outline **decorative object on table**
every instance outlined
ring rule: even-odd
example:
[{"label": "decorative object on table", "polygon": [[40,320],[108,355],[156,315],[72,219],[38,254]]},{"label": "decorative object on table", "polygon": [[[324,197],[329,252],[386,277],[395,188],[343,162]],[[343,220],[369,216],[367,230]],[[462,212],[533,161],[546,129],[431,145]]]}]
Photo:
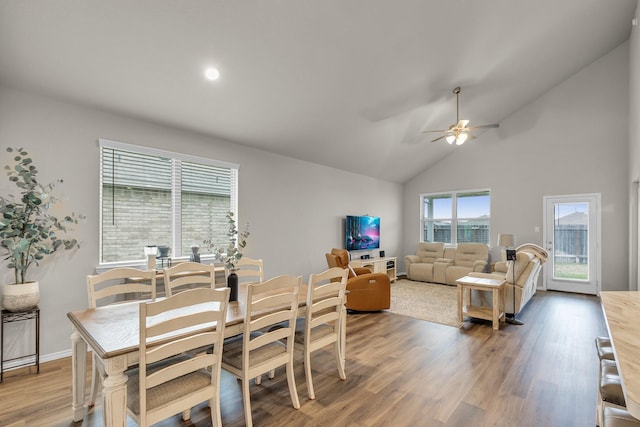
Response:
[{"label": "decorative object on table", "polygon": [[230,289],[231,291],[230,292],[229,301],[237,301],[238,297],[238,287],[239,281],[238,276],[235,270],[231,270],[227,277],[227,285]]},{"label": "decorative object on table", "polygon": [[210,239],[202,241],[206,246],[208,250],[213,250],[216,259],[222,262],[229,273],[227,279],[227,285],[231,288],[230,301],[237,301],[237,296],[238,278],[236,272],[237,268],[237,264],[243,256],[242,250],[246,247],[248,238],[250,234],[249,229],[249,224],[247,223],[243,231],[239,232],[237,228],[233,212],[228,212],[226,216],[229,227],[227,234],[229,240],[227,246],[216,246],[214,242]]},{"label": "decorative object on table", "polygon": [[516,301],[516,280],[515,273],[516,249],[509,249],[510,247],[514,247],[515,243],[514,234],[498,234],[498,246],[501,246],[505,248],[505,255],[504,257],[506,261],[511,261],[512,281],[513,313],[509,316],[505,316],[505,322],[516,325],[523,325],[524,323],[516,318],[517,313],[515,313]]},{"label": "decorative object on table", "polygon": [[192,253],[191,253],[190,257],[190,261],[199,263],[200,261],[199,246],[197,245],[192,245],[191,248]]},{"label": "decorative object on table", "polygon": [[171,261],[170,254],[171,248],[168,246],[158,246],[158,254],[157,259],[160,260],[160,264],[161,268],[168,267],[172,266],[171,265]]},{"label": "decorative object on table", "polygon": [[171,248],[168,246],[158,246],[158,257],[161,258],[165,258],[169,257],[170,251]]},{"label": "decorative object on table", "polygon": [[156,266],[156,258],[158,254],[158,249],[156,245],[147,245],[144,249],[147,265],[147,270],[155,270]]},{"label": "decorative object on table", "polygon": [[56,184],[64,182],[60,179],[47,184],[41,184],[36,177],[38,171],[28,153],[21,148],[9,148],[5,150],[13,155],[13,165],[6,165],[5,170],[9,178],[20,190],[19,195],[0,196],[0,247],[4,252],[4,260],[8,261],[7,267],[14,270],[15,283],[4,285],[2,303],[7,310],[14,311],[28,310],[37,306],[39,302],[39,283],[27,281],[27,271],[32,264],[38,265],[46,256],[51,255],[59,249],[69,250],[80,247],[77,239],[63,239],[58,236],[71,231],[73,226],[86,217],[80,214],[72,213],[59,218],[48,212],[60,200],[51,194]]}]

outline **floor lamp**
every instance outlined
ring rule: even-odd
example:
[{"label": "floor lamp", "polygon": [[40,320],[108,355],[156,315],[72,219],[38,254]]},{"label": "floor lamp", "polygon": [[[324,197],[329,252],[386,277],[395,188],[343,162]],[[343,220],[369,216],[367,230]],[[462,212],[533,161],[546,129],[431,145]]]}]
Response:
[{"label": "floor lamp", "polygon": [[512,273],[513,277],[512,282],[513,310],[512,317],[507,317],[505,313],[505,322],[516,325],[523,325],[524,323],[516,318],[516,314],[515,310],[516,304],[516,278],[515,273],[516,249],[507,249],[510,247],[515,247],[514,234],[498,234],[498,246],[505,247],[506,261],[511,261]]}]

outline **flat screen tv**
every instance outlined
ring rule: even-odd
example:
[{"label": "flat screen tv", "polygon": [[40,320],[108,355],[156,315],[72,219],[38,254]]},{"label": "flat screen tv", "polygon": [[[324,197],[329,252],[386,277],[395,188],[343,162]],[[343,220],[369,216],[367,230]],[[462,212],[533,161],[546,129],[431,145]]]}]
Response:
[{"label": "flat screen tv", "polygon": [[380,218],[369,216],[347,216],[345,223],[345,248],[350,251],[355,250],[363,250],[378,249],[380,246]]}]

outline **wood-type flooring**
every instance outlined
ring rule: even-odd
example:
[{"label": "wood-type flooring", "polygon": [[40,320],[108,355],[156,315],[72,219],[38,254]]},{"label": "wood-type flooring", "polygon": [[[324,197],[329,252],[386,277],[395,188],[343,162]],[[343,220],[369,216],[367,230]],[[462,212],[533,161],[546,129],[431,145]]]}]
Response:
[{"label": "wood-type flooring", "polygon": [[[312,362],[316,400],[308,400],[301,355],[296,373],[301,409],[295,410],[291,405],[283,369],[278,370],[274,380],[264,378],[260,386],[251,385],[251,401],[254,425],[259,426],[454,426],[582,427],[595,425],[597,361],[593,340],[596,335],[607,335],[599,298],[574,294],[539,291],[519,316],[525,322],[523,326],[501,324],[501,329],[495,332],[487,321],[467,321],[461,329],[385,312],[350,314],[347,321],[347,381],[340,381],[332,353],[322,350],[315,353]],[[65,358],[42,364],[40,374],[29,373],[29,367],[5,372],[5,381],[0,386],[0,426],[102,426],[101,403],[86,411],[83,422],[73,423],[71,417],[71,359]],[[240,383],[223,371],[221,400],[223,425],[227,427],[244,426]],[[203,404],[192,410],[192,420],[184,423],[179,415],[163,422],[158,426],[211,426],[208,407]]]}]

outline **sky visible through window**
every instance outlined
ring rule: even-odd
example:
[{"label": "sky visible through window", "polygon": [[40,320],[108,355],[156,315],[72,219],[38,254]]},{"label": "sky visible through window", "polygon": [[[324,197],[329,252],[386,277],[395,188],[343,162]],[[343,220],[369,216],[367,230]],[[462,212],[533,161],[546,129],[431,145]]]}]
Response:
[{"label": "sky visible through window", "polygon": [[[477,218],[490,215],[490,195],[476,195],[478,196],[466,197],[458,196],[457,201],[458,214],[457,217],[462,218]],[[433,202],[434,209],[432,218],[451,218],[452,212],[452,198],[435,198],[430,200]],[[425,216],[428,216],[426,207],[427,203],[425,203]],[[429,198],[425,198],[425,202],[429,202]]]}]

